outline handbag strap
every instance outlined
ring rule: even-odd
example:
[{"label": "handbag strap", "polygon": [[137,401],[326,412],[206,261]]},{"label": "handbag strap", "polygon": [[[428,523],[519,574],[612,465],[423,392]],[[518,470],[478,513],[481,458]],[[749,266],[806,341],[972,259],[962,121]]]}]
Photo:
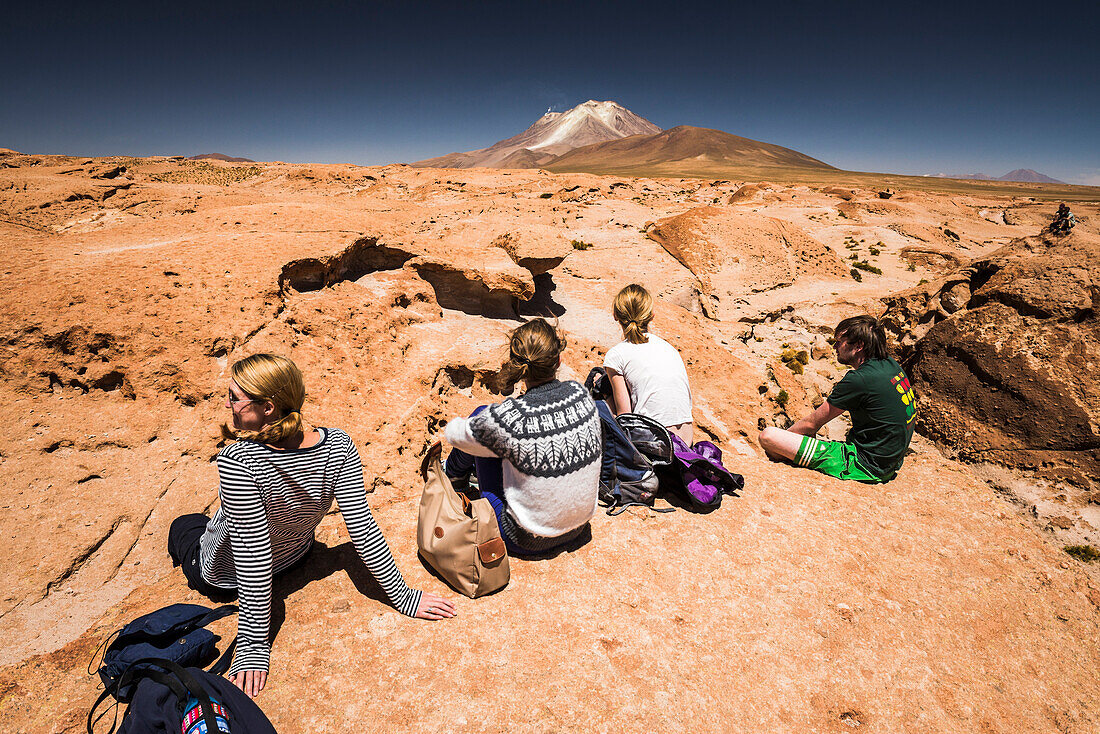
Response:
[{"label": "handbag strap", "polygon": [[87,668],[87,672],[90,676],[95,674],[93,668],[97,656],[100,656],[100,665],[102,665],[105,654],[110,644],[121,635],[121,628],[102,641],[97,647],[90,658]]},{"label": "handbag strap", "polygon": [[[100,695],[94,703],[89,711],[86,724],[87,734],[94,734],[93,726],[103,716],[97,717],[94,716],[95,712],[105,699],[113,695],[113,689],[107,687]],[[116,699],[112,706],[114,713],[114,718],[108,734],[113,734],[117,726],[119,701]]]},{"label": "handbag strap", "polygon": [[437,442],[431,447],[422,460],[421,465],[421,476],[427,483],[429,474],[433,475],[442,487],[445,493],[458,498],[461,504],[462,512],[468,516],[473,517],[471,510],[471,501],[464,493],[456,491],[450,478],[444,470],[441,459],[441,444]]},{"label": "handbag strap", "polygon": [[[237,637],[234,638],[220,657],[207,671],[216,675],[223,675],[230,667],[237,642]],[[203,627],[216,620],[232,615],[238,611],[238,607],[234,605],[230,604],[222,606],[210,611],[208,614],[197,620],[197,626]]]},{"label": "handbag strap", "polygon": [[[441,471],[442,465],[441,466],[442,446],[441,442],[437,441],[429,447],[422,460],[420,467],[420,473],[423,480],[427,481],[429,470],[435,468],[431,465],[434,463],[439,464]],[[441,475],[444,472],[440,471]]]},{"label": "handbag strap", "polygon": [[609,516],[616,516],[624,512],[627,508],[637,506],[644,507],[658,513],[669,513],[677,511],[675,507],[660,508],[643,502],[631,501],[633,502],[618,503],[609,507],[606,513]]}]

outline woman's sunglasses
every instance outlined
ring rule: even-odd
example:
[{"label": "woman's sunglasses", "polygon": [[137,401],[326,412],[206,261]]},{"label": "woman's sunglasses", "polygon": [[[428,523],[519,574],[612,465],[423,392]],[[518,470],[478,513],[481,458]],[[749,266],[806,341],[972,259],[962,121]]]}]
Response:
[{"label": "woman's sunglasses", "polygon": [[232,404],[248,403],[252,403],[261,402],[254,399],[248,397],[242,398],[236,398],[230,389],[228,395],[228,402]]}]

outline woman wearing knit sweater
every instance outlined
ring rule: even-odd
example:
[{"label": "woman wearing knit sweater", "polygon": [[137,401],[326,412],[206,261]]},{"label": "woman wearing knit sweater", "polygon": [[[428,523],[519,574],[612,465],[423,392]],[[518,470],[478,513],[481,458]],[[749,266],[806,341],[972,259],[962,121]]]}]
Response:
[{"label": "woman wearing knit sweater", "polygon": [[303,562],[312,547],[315,530],[336,499],[357,553],[397,609],[408,616],[432,620],[455,616],[451,601],[407,587],[366,502],[361,460],[354,444],[344,431],[327,427],[303,430],[301,416],[305,390],[301,373],[291,360],[277,355],[257,354],[234,363],[226,406],[232,411],[233,427],[223,426],[225,437],[239,439],[217,455],[220,507],[212,519],[200,514],[184,515],[172,523],[167,545],[175,565],[180,565],[191,586],[207,596],[240,595],[237,648],[228,678],[251,697],[257,695],[266,685],[271,648],[269,637],[273,577]]},{"label": "woman wearing knit sweater", "polygon": [[524,394],[475,411],[469,419],[455,418],[446,425],[445,436],[454,448],[446,461],[446,472],[453,480],[467,478],[476,465],[480,493],[493,505],[508,551],[515,555],[543,554],[573,541],[583,533],[596,509],[601,455],[601,425],[595,405],[582,384],[555,379],[566,340],[541,317],[523,324],[511,334],[509,357],[500,370],[502,384],[523,381]]}]

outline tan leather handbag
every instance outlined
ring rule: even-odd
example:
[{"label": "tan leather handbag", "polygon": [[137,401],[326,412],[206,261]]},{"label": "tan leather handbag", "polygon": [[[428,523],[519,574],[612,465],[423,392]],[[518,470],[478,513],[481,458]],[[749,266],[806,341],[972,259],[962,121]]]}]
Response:
[{"label": "tan leather handbag", "polygon": [[437,442],[429,450],[420,465],[425,484],[419,508],[417,540],[420,554],[453,588],[473,599],[496,591],[508,584],[510,572],[507,554],[494,511],[488,500],[483,498],[471,501],[466,496],[455,491],[441,464],[441,445]]}]

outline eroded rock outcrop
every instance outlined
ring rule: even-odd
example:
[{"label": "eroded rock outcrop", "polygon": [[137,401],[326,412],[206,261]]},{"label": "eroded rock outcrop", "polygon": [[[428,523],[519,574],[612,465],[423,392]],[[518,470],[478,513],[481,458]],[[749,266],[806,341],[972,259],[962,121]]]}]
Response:
[{"label": "eroded rock outcrop", "polygon": [[562,235],[560,229],[548,226],[530,225],[501,234],[492,240],[491,244],[504,250],[516,264],[528,270],[535,276],[548,272],[562,263],[572,250],[572,246]]},{"label": "eroded rock outcrop", "polygon": [[344,280],[356,280],[369,273],[385,270],[397,270],[415,256],[416,252],[379,242],[378,237],[364,237],[358,239],[341,252],[335,255],[299,259],[284,265],[279,277],[279,288],[284,294],[289,290],[300,292],[318,290]]},{"label": "eroded rock outcrop", "polygon": [[847,270],[834,251],[788,222],[747,212],[734,212],[716,207],[702,207],[660,221],[646,231],[647,236],[657,242],[698,278],[703,296],[702,305],[705,314],[712,318],[726,318],[738,299],[750,293],[756,293],[790,285],[798,278],[820,276],[844,277]]},{"label": "eroded rock outcrop", "polygon": [[517,316],[518,302],[530,299],[537,292],[534,279],[530,272],[519,267],[501,253],[501,258],[493,257],[491,252],[478,262],[455,262],[455,258],[444,256],[421,256],[409,262],[409,267],[413,269],[435,289],[437,302],[443,307],[492,318],[513,318]]},{"label": "eroded rock outcrop", "polygon": [[923,431],[968,459],[991,461],[1031,469],[1047,467],[1049,473],[1086,485],[1100,473],[1100,388],[1094,378],[1100,371],[1100,250],[1094,237],[1061,237],[1022,237],[989,256],[932,283],[885,300],[890,304],[886,319],[906,350],[906,361],[921,397],[920,426]]}]

